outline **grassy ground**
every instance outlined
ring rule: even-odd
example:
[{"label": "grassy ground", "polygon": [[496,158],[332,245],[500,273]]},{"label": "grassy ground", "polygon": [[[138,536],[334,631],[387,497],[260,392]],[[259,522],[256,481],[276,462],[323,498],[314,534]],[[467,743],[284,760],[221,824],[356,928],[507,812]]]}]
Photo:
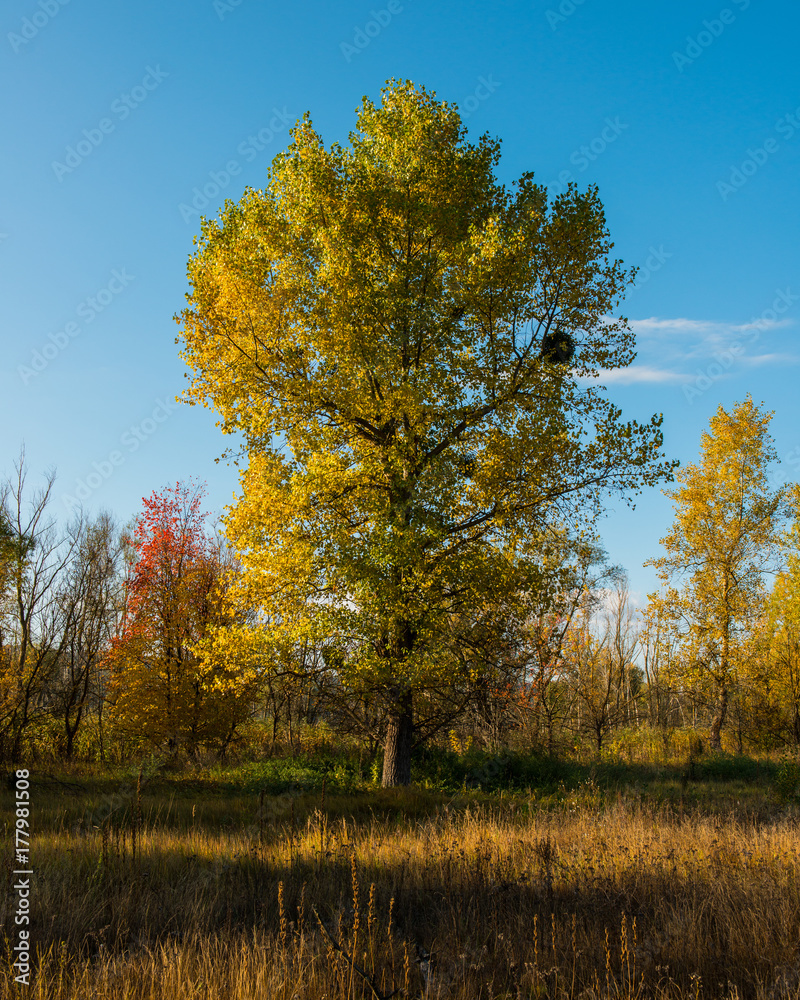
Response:
[{"label": "grassy ground", "polygon": [[800,839],[795,766],[726,756],[673,764],[597,764],[431,753],[417,762],[413,789],[384,791],[369,784],[370,768],[356,759],[319,754],[224,768],[171,771],[147,761],[141,771],[32,768],[32,939],[38,952],[31,988],[14,985],[10,951],[16,941],[11,845],[12,792],[1,795],[6,869],[0,913],[6,938],[0,997],[77,998],[271,998],[307,1000],[394,996],[455,998],[668,997],[800,997]]}]

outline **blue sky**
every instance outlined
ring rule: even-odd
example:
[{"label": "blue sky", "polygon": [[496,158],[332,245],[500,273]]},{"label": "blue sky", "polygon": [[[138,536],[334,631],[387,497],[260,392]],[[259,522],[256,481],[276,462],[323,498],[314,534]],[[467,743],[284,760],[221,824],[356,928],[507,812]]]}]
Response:
[{"label": "blue sky", "polygon": [[[289,126],[307,110],[327,143],[346,140],[363,94],[376,98],[387,78],[411,79],[461,107],[474,137],[487,131],[504,141],[500,178],[509,183],[527,169],[555,192],[569,180],[599,185],[617,255],[642,271],[622,309],[639,336],[636,365],[608,380],[609,392],[631,419],[663,411],[666,452],[685,463],[696,459],[701,433],[715,409],[751,394],[776,412],[772,426],[784,478],[796,479],[800,462],[797,334],[800,300],[800,86],[796,50],[800,13],[794,5],[736,0],[629,2],[549,0],[461,3],[405,0],[277,5],[256,0],[140,0],[136,5],[84,0],[10,0],[4,5],[0,35],[3,133],[0,155],[0,337],[0,419],[3,429],[0,475],[10,473],[23,441],[32,477],[56,467],[55,511],[65,517],[82,483],[88,510],[108,508],[127,521],[153,489],[192,477],[208,482],[208,507],[221,510],[237,489],[236,469],[215,461],[226,445],[209,411],[174,404],[185,383],[172,316],[184,305],[185,267],[199,219],[248,186],[262,187],[271,158],[287,144]],[[627,568],[635,592],[653,589],[656,577],[641,562],[654,555],[671,519],[670,501],[653,489],[639,497],[634,511],[615,503],[601,526],[609,557]]]}]

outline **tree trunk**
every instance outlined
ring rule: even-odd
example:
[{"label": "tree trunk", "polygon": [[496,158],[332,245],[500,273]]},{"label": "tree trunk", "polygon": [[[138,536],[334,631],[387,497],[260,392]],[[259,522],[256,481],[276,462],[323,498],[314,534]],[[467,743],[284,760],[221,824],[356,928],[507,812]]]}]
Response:
[{"label": "tree trunk", "polygon": [[410,785],[411,775],[411,755],[413,732],[412,692],[408,690],[398,694],[389,716],[385,743],[382,782],[382,787],[405,786]]},{"label": "tree trunk", "polygon": [[726,685],[722,684],[719,689],[719,694],[716,714],[712,722],[709,741],[711,749],[717,751],[721,750],[721,731],[726,718],[728,705],[728,690]]}]

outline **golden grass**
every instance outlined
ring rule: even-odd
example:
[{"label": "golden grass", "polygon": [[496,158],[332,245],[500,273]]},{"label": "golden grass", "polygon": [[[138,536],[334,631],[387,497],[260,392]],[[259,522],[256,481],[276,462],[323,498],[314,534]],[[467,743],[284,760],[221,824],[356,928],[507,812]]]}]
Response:
[{"label": "golden grass", "polygon": [[725,815],[686,814],[622,797],[604,807],[591,798],[543,811],[524,798],[507,798],[490,805],[410,790],[375,793],[361,800],[356,818],[345,814],[354,800],[283,799],[265,820],[265,803],[250,799],[163,802],[146,810],[140,827],[135,806],[123,825],[104,824],[87,832],[52,816],[34,837],[32,862],[37,873],[32,913],[32,938],[39,949],[39,971],[29,989],[15,986],[8,956],[15,937],[10,876],[1,906],[7,951],[0,973],[0,998],[168,1000],[337,1000],[388,996],[475,1000],[487,998],[711,997],[800,998],[800,843],[797,814],[788,809],[765,820],[731,810]]}]

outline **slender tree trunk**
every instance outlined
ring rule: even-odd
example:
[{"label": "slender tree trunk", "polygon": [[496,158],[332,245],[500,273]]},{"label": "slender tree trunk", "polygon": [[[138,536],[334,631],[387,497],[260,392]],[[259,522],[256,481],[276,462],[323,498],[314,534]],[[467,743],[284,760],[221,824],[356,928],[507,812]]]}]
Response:
[{"label": "slender tree trunk", "polygon": [[105,751],[103,725],[103,716],[104,698],[98,697],[97,714],[98,736],[101,762],[105,763]]},{"label": "slender tree trunk", "polygon": [[[727,684],[727,680],[730,676],[729,672],[730,656],[730,633],[732,625],[730,613],[724,621],[720,662],[720,675],[722,680],[718,682],[718,698],[716,714],[712,722],[710,732],[710,749],[717,751],[721,750],[721,733],[727,714],[729,696]],[[726,574],[724,585],[724,594],[725,606],[729,607],[730,580]]]},{"label": "slender tree trunk", "polygon": [[65,709],[65,718],[66,748],[65,752],[67,760],[72,760],[74,749],[75,738],[82,722],[84,709],[88,698],[90,674],[90,664],[86,664],[84,673],[83,688],[75,712],[74,719],[70,720],[70,713],[74,706],[75,695],[73,690],[73,695]]},{"label": "slender tree trunk", "polygon": [[385,743],[382,782],[382,787],[405,786],[410,785],[411,775],[411,754],[413,734],[413,711],[411,690],[398,692],[389,717]]},{"label": "slender tree trunk", "polygon": [[728,691],[727,686],[723,683],[719,688],[719,693],[716,714],[712,722],[710,733],[710,749],[718,751],[721,749],[721,731],[726,718],[728,706]]},{"label": "slender tree trunk", "polygon": [[24,729],[22,725],[19,725],[14,732],[14,739],[12,747],[11,756],[12,762],[19,762],[21,758],[21,745]]}]

